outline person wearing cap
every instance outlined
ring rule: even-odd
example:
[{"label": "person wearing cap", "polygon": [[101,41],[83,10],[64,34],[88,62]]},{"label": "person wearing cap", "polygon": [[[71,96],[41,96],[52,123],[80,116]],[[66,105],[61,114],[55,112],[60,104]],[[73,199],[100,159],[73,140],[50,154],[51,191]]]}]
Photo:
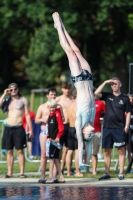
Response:
[{"label": "person wearing cap", "polygon": [[14,158],[13,151],[14,147],[15,147],[17,151],[19,164],[20,168],[20,178],[24,178],[26,177],[24,173],[24,166],[25,162],[23,149],[26,147],[26,136],[25,131],[22,125],[22,117],[25,112],[26,116],[26,120],[29,128],[29,137],[32,138],[33,136],[32,129],[32,125],[30,117],[29,112],[28,100],[24,97],[22,96],[16,83],[12,83],[7,87],[9,88],[5,89],[3,94],[0,99],[0,107],[1,107],[3,111],[7,113],[6,122],[6,123],[2,139],[2,149],[6,149],[7,151],[7,163],[8,171],[6,175],[2,178],[11,178],[13,173],[13,166]]}]

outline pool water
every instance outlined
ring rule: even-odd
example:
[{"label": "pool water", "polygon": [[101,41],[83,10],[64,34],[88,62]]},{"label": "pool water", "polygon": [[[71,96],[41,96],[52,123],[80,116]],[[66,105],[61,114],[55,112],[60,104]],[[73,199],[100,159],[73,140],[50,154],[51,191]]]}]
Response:
[{"label": "pool water", "polygon": [[100,187],[80,186],[59,186],[61,187],[53,186],[46,186],[43,185],[39,186],[15,186],[5,187],[7,186],[0,187],[0,200],[10,199],[13,200],[62,200],[132,200],[133,198],[133,187]]}]

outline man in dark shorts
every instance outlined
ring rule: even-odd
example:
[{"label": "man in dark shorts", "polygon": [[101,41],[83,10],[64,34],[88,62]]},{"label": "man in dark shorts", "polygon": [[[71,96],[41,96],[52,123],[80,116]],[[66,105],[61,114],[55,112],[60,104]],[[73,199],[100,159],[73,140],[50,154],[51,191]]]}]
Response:
[{"label": "man in dark shorts", "polygon": [[9,88],[5,89],[3,94],[0,99],[0,106],[5,111],[3,112],[7,112],[6,124],[5,127],[2,140],[2,148],[7,150],[7,161],[8,173],[2,178],[8,178],[12,177],[13,169],[13,165],[14,159],[13,152],[14,146],[16,149],[18,154],[18,158],[20,169],[20,178],[25,178],[24,171],[24,163],[25,163],[23,150],[26,146],[26,136],[25,131],[22,125],[22,117],[24,113],[26,114],[26,118],[27,124],[29,128],[29,135],[30,139],[33,136],[32,131],[32,125],[30,117],[29,112],[28,100],[20,94],[18,87],[16,83],[12,83],[7,87]]},{"label": "man in dark shorts", "polygon": [[74,176],[82,177],[83,175],[80,171],[79,167],[78,152],[78,142],[76,134],[75,124],[76,118],[76,100],[77,92],[75,89],[73,92],[73,100],[67,109],[67,113],[69,124],[70,128],[69,126],[68,133],[68,149],[66,157],[67,174],[67,176],[73,175],[72,174],[72,169],[71,171],[72,161],[72,157],[74,150],[75,152],[75,162],[76,174],[75,172]]},{"label": "man in dark shorts", "polygon": [[[128,134],[129,124],[130,126],[131,107],[129,99],[127,96],[121,93],[120,89],[122,85],[121,81],[118,77],[114,77],[113,79],[107,80],[97,88],[94,94],[100,97],[100,99],[106,101],[106,111],[104,119],[103,132],[102,142],[102,146],[105,150],[104,156],[105,164],[105,169],[106,173],[98,180],[101,180],[110,179],[110,171],[111,153],[114,143],[114,146],[118,149],[119,159],[120,171],[118,175],[118,179],[120,180],[124,179],[124,174],[123,176],[124,170],[125,155],[126,137],[127,132]],[[114,93],[101,92],[106,84],[111,84],[111,88],[113,92]],[[125,116],[125,112],[126,114],[126,119]]]}]

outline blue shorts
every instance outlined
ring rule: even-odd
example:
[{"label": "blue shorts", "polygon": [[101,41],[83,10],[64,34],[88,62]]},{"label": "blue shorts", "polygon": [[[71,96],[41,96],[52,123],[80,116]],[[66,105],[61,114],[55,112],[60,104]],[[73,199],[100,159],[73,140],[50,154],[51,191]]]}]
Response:
[{"label": "blue shorts", "polygon": [[40,134],[41,133],[45,135],[46,135],[46,130],[41,130]]},{"label": "blue shorts", "polygon": [[124,128],[103,128],[102,144],[102,148],[113,148],[113,143],[116,148],[120,148],[124,146],[126,146],[126,134],[124,130]]}]

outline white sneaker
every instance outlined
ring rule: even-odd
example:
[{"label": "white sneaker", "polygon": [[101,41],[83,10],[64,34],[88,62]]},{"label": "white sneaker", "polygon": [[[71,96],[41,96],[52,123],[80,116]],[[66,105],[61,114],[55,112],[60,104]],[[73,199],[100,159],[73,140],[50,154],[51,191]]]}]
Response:
[{"label": "white sneaker", "polygon": [[124,175],[122,174],[118,174],[118,178],[119,180],[123,180],[124,179]]},{"label": "white sneaker", "polygon": [[31,155],[30,157],[29,155],[29,160],[33,160],[33,157],[35,157]]}]

